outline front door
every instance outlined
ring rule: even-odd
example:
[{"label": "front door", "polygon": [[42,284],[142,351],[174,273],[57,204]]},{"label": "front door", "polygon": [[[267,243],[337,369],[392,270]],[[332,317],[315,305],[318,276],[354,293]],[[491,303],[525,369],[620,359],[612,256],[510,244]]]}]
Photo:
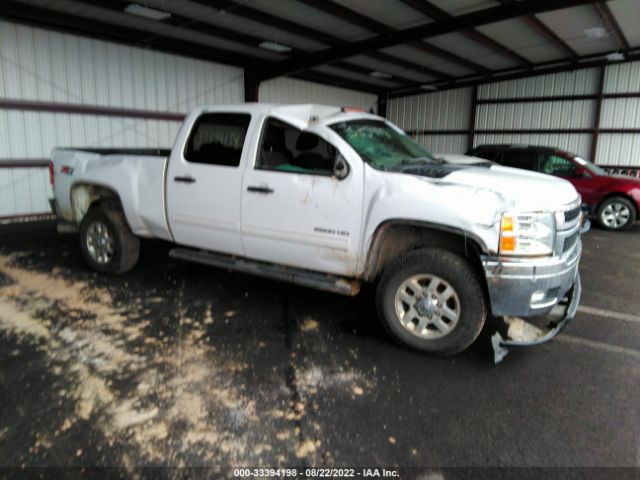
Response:
[{"label": "front door", "polygon": [[582,202],[586,204],[593,204],[595,191],[594,187],[595,183],[590,175],[586,176],[580,173],[580,165],[566,157],[554,154],[551,154],[546,157],[542,168],[542,172],[562,178],[571,182],[582,197]]},{"label": "front door", "polygon": [[243,149],[251,117],[250,113],[204,113],[196,120],[182,152],[173,152],[169,165],[166,182],[167,194],[167,215],[172,234],[176,243],[230,254],[243,255],[243,251],[240,233],[240,219],[241,187],[243,172]]},{"label": "front door", "polygon": [[251,258],[318,271],[351,276],[356,271],[363,197],[362,165],[352,165],[347,176],[340,180],[333,175],[338,152],[331,144],[313,133],[304,132],[273,117],[266,121],[254,166],[246,169],[242,193],[242,234],[246,255]]}]

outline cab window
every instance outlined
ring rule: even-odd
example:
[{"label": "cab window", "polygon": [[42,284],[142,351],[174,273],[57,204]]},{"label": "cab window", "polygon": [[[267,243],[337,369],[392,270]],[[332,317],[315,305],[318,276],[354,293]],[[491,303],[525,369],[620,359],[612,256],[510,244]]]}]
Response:
[{"label": "cab window", "polygon": [[547,174],[565,176],[575,176],[577,171],[577,167],[574,163],[567,159],[563,157],[555,155],[548,155],[545,160],[543,165],[542,172]]},{"label": "cab window", "polygon": [[302,131],[286,123],[276,119],[268,119],[263,132],[256,168],[283,172],[300,173],[319,175],[332,175],[337,154],[336,148],[313,133]]},{"label": "cab window", "polygon": [[196,120],[185,149],[184,156],[187,162],[236,167],[239,165],[246,135],[251,118],[250,114],[224,113],[208,113],[202,115]]}]

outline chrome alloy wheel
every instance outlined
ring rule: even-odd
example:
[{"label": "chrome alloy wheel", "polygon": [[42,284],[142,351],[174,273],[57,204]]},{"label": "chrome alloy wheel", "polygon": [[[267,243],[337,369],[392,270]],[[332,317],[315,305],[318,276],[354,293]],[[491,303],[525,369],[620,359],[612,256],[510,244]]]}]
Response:
[{"label": "chrome alloy wheel", "polygon": [[459,321],[461,312],[460,302],[456,291],[447,281],[437,276],[426,274],[419,274],[412,276],[401,283],[396,292],[395,299],[395,309],[397,317],[403,327],[417,337],[425,339],[435,339],[444,337],[453,331]]},{"label": "chrome alloy wheel", "polygon": [[601,214],[601,221],[609,228],[616,229],[625,225],[629,220],[631,213],[629,209],[625,204],[617,202],[612,202],[604,208]]},{"label": "chrome alloy wheel", "polygon": [[112,260],[114,253],[114,239],[108,227],[103,222],[95,221],[89,225],[87,231],[86,238],[87,250],[92,259],[97,263],[102,265],[106,265]]}]

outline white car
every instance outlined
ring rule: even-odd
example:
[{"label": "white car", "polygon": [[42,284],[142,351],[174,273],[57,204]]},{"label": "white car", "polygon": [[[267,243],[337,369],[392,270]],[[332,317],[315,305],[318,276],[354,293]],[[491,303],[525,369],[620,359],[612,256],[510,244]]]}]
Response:
[{"label": "white car", "polygon": [[[206,107],[195,110],[186,119],[171,151],[55,148],[52,155],[56,210],[63,230],[79,230],[81,249],[88,264],[97,271],[114,274],[129,271],[138,260],[139,237],[153,237],[175,242],[171,257],[242,271],[354,296],[363,282],[375,282],[378,313],[389,333],[402,344],[446,356],[464,350],[477,338],[488,314],[510,319],[509,338],[495,337],[497,356],[501,346],[545,341],[555,335],[574,315],[580,292],[578,270],[582,213],[578,193],[567,181],[501,166],[456,164],[437,159],[393,124],[378,116],[329,106],[248,104]],[[546,315],[561,302],[566,311],[555,327],[523,336],[521,325],[512,318]]]}]

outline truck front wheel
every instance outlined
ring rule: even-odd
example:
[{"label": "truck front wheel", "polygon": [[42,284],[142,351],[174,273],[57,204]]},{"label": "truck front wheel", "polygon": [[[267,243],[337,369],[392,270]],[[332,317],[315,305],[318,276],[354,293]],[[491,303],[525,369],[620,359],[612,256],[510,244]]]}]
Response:
[{"label": "truck front wheel", "polygon": [[377,286],[376,299],[378,313],[386,330],[398,342],[416,349],[444,356],[456,354],[467,348],[478,336],[484,324],[487,314],[487,304],[483,290],[476,274],[467,261],[462,257],[446,250],[433,248],[417,250],[406,255],[385,269]]},{"label": "truck front wheel", "polygon": [[103,273],[112,274],[119,274],[131,270],[137,262],[139,255],[139,239],[132,234],[126,222],[123,212],[119,210],[106,209],[102,207],[93,207],[85,214],[80,227],[80,245],[85,260],[93,270]]}]

